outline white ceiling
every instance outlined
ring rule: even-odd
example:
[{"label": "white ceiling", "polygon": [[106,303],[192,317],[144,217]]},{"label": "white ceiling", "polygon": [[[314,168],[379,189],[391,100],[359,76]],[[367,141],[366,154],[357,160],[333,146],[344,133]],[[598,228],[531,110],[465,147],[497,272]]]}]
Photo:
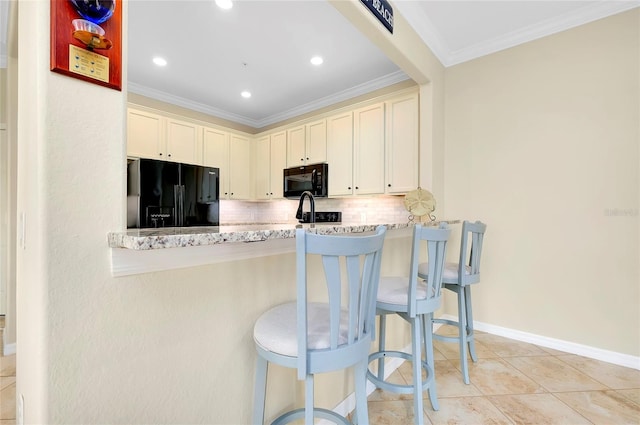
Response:
[{"label": "white ceiling", "polygon": [[[290,118],[407,79],[406,75],[325,0],[236,0],[233,8],[226,11],[217,8],[212,0],[128,0],[128,87],[131,92],[258,128]],[[397,0],[391,2],[395,13],[401,13],[445,66],[450,66],[639,6],[640,0],[614,0],[582,1],[578,0],[532,1],[511,0],[495,1],[421,0]],[[6,66],[6,37],[9,0],[0,0],[0,67]],[[326,61],[320,68],[312,66],[308,61],[313,54],[321,54]],[[158,54],[170,62],[163,68],[156,67],[151,60]],[[241,90],[251,90],[250,100],[240,97]]]}]

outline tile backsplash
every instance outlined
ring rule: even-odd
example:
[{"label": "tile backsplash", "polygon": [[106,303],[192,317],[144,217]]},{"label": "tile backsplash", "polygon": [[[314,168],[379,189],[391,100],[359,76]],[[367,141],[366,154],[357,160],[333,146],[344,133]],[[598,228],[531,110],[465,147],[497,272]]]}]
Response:
[{"label": "tile backsplash", "polygon": [[[399,223],[408,221],[409,214],[404,207],[404,196],[382,196],[376,197],[335,199],[315,198],[315,211],[342,211],[342,223]],[[297,199],[293,200],[259,201],[220,200],[220,218],[221,224],[273,223],[296,223],[295,215],[299,203]],[[309,201],[305,200],[303,210],[309,211]]]}]

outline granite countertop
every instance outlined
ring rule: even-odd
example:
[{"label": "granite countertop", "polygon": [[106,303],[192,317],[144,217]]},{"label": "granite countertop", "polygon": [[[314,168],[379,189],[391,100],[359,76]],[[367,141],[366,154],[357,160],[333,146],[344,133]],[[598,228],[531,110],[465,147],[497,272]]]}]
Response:
[{"label": "granite countertop", "polygon": [[[122,248],[134,250],[152,250],[156,249],[212,245],[229,243],[267,241],[265,240],[295,238],[296,228],[304,228],[310,232],[320,234],[357,233],[373,231],[380,225],[386,225],[388,230],[407,228],[413,225],[413,223],[386,223],[364,224],[332,223],[300,224],[293,223],[279,224],[240,224],[200,227],[179,227],[147,229],[131,229],[121,232],[113,232],[108,234],[109,248]],[[434,222],[430,224],[438,224]]]}]

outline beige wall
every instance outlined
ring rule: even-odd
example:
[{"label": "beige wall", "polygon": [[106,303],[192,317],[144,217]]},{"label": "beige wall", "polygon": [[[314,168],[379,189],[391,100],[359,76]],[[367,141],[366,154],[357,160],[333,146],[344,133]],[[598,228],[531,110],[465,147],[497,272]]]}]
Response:
[{"label": "beige wall", "polygon": [[457,66],[446,70],[446,137],[445,184],[446,216],[483,220],[488,224],[482,282],[474,292],[474,316],[477,321],[633,356],[640,356],[639,194],[640,10],[630,11]]},{"label": "beige wall", "polygon": [[4,301],[5,325],[3,336],[4,350],[5,354],[15,352],[16,346],[16,212],[17,192],[16,184],[17,166],[17,146],[16,125],[17,117],[16,111],[17,99],[17,26],[12,23],[16,21],[16,2],[11,2],[9,9],[9,23],[7,45],[7,68],[0,70],[1,78],[0,87],[0,123],[6,124],[6,129],[0,132],[0,227],[0,279],[4,288],[5,297]]}]

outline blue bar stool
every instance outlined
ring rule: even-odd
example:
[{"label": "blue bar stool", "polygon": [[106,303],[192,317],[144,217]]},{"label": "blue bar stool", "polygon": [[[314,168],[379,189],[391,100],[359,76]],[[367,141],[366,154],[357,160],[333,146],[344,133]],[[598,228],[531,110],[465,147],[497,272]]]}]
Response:
[{"label": "blue bar stool", "polygon": [[[409,274],[403,277],[381,277],[376,304],[376,314],[380,316],[379,344],[378,351],[369,355],[369,363],[378,359],[378,369],[376,374],[369,369],[367,375],[369,380],[384,391],[406,394],[413,394],[415,423],[420,425],[424,424],[423,401],[423,392],[428,391],[433,410],[439,410],[435,386],[431,319],[433,312],[440,306],[442,277],[444,267],[446,246],[451,231],[445,222],[440,228],[426,227],[416,223],[413,230],[412,250]],[[386,318],[387,314],[397,314],[411,324],[412,353],[385,349]],[[391,383],[384,380],[384,360],[387,356],[411,360],[413,381],[412,385],[404,385]],[[418,269],[420,249],[421,244],[426,244],[429,263],[428,269],[429,275],[425,280],[418,278]],[[426,370],[426,378],[423,382],[422,369]],[[426,361],[422,360],[423,343]]]},{"label": "blue bar stool", "polygon": [[[314,417],[326,419],[336,423],[349,424],[346,418],[328,409],[314,407],[314,374],[354,367],[355,377],[356,411],[354,416],[358,424],[368,425],[368,414],[366,389],[368,358],[375,326],[375,299],[379,283],[380,265],[386,226],[379,226],[374,235],[353,236],[320,235],[309,233],[302,229],[296,230],[296,259],[297,301],[275,306],[261,315],[254,325],[254,337],[257,353],[254,401],[253,424],[263,424],[266,393],[267,368],[269,362],[296,369],[299,380],[305,380],[305,407],[281,414],[271,424],[284,424],[303,417],[306,425],[312,425]],[[312,256],[321,256],[328,295],[328,303],[307,302],[307,276],[308,258]]]},{"label": "blue bar stool", "polygon": [[[475,350],[471,296],[471,285],[480,282],[480,261],[482,252],[483,240],[487,225],[479,221],[473,223],[464,220],[462,227],[462,231],[459,261],[455,263],[446,263],[443,275],[443,284],[445,288],[456,293],[458,300],[458,320],[434,319],[432,323],[441,323],[456,326],[458,330],[458,336],[446,336],[434,334],[433,339],[459,343],[460,361],[463,379],[466,385],[470,383],[468,369],[467,348],[473,361],[477,363],[477,356]],[[427,262],[419,265],[418,275],[425,279],[429,273]]]}]

